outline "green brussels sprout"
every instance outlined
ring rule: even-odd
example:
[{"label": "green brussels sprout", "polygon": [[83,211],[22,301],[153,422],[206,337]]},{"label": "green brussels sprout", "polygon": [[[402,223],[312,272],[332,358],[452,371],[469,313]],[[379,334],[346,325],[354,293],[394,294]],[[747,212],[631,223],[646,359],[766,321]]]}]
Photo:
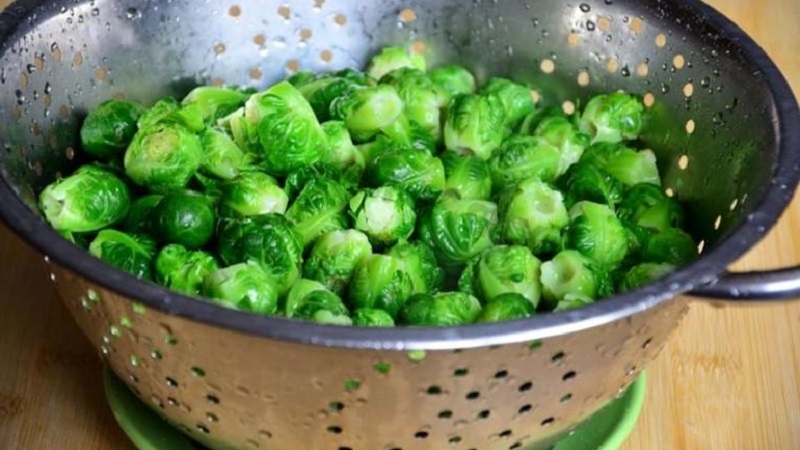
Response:
[{"label": "green brussels sprout", "polygon": [[540,137],[515,135],[505,141],[502,145],[491,157],[488,161],[489,170],[492,178],[492,187],[495,192],[500,192],[527,178],[536,177],[546,182],[553,182],[558,174],[561,156],[558,149]]},{"label": "green brussels sprout", "polygon": [[331,119],[330,106],[333,100],[345,94],[350,90],[359,87],[366,87],[368,84],[366,79],[357,79],[353,77],[342,77],[329,73],[320,75],[313,80],[297,87],[302,95],[306,98],[320,122],[328,121]]},{"label": "green brussels sprout", "polygon": [[89,253],[111,265],[132,274],[138,278],[146,280],[153,280],[151,265],[156,252],[156,246],[155,241],[143,234],[131,234],[112,229],[104,229],[99,232],[89,245]]},{"label": "green brussels sprout", "polygon": [[156,102],[153,106],[143,112],[139,117],[137,124],[139,129],[146,129],[155,127],[161,125],[182,126],[192,132],[197,132],[202,131],[205,127],[205,123],[199,108],[196,106],[184,107],[175,99],[171,97],[165,97]]},{"label": "green brussels sprout", "polygon": [[360,231],[350,229],[346,230],[334,230],[321,235],[314,244],[307,259],[304,263],[302,271],[304,278],[319,282],[328,289],[339,295],[344,295],[357,265],[364,259],[372,254],[372,247],[367,236]]},{"label": "green brussels sprout", "polygon": [[121,226],[122,230],[131,233],[150,233],[152,212],[153,208],[163,199],[163,195],[156,195],[147,195],[137,198],[131,205],[127,215]]},{"label": "green brussels sprout", "polygon": [[448,271],[457,271],[492,245],[492,236],[498,224],[497,205],[489,201],[475,200],[464,200],[447,197],[443,197],[421,218],[421,222],[418,228],[420,239],[434,250],[441,265]]},{"label": "green brussels sprout", "polygon": [[425,128],[416,122],[410,120],[402,113],[393,123],[386,127],[381,129],[381,133],[397,144],[398,147],[406,150],[422,152],[431,156],[437,152],[437,139]]},{"label": "green brussels sprout", "polygon": [[585,201],[575,203],[569,211],[570,223],[566,233],[567,247],[575,249],[606,267],[613,268],[621,263],[625,258],[629,249],[628,233],[611,208],[606,205]]},{"label": "green brussels sprout", "polygon": [[505,112],[504,117],[504,123],[509,126],[513,126],[534,110],[535,106],[529,88],[514,82],[508,79],[499,77],[492,77],[481,90],[481,94],[485,96],[497,96],[502,103]]},{"label": "green brussels sprout", "polygon": [[416,201],[433,201],[443,192],[445,183],[445,175],[443,163],[439,158],[421,152],[402,149],[383,153],[374,158],[367,168],[366,177],[369,184],[373,186],[395,186],[402,189]]},{"label": "green brussels sprout", "polygon": [[224,224],[218,238],[218,254],[225,265],[231,265],[252,260],[260,264],[274,279],[279,295],[284,295],[300,275],[303,251],[302,241],[288,220],[282,215],[274,213],[242,219],[231,220]]},{"label": "green brussels sprout", "polygon": [[579,130],[569,119],[562,115],[557,115],[545,118],[539,123],[534,132],[534,135],[539,137],[559,149],[560,156],[559,165],[556,175],[558,177],[564,174],[568,169],[572,165],[579,161],[584,151],[590,144],[590,140],[589,136]]},{"label": "green brussels sprout", "polygon": [[261,149],[257,127],[257,123],[251,123],[247,116],[245,107],[241,107],[229,115],[219,119],[217,122],[217,126],[228,132],[236,145],[248,156],[256,156],[261,153]]},{"label": "green brussels sprout", "polygon": [[45,187],[39,196],[39,206],[49,224],[56,230],[61,232],[78,233],[96,231],[118,223],[126,217],[131,204],[131,196],[127,185],[111,171],[95,165],[84,165],[68,176],[57,180]]},{"label": "green brussels sprout", "polygon": [[366,162],[364,156],[355,146],[352,141],[346,126],[343,121],[329,121],[321,124],[323,130],[326,134],[330,150],[330,155],[329,164],[333,167],[340,171],[344,171],[353,170],[353,178],[360,179],[362,175]]},{"label": "green brussels sprout", "polygon": [[403,240],[394,245],[386,254],[400,260],[406,273],[409,275],[412,283],[412,294],[427,293],[438,291],[442,286],[444,282],[444,272],[438,265],[434,251],[426,244],[418,241],[410,242]]},{"label": "green brussels sprout", "polygon": [[472,278],[473,290],[479,298],[488,301],[502,294],[511,293],[518,293],[528,300],[535,308],[541,297],[540,270],[541,262],[527,247],[515,245],[497,245],[484,252],[474,265]]},{"label": "green brussels sprout", "polygon": [[440,157],[444,168],[445,178],[444,192],[461,199],[490,200],[492,187],[490,170],[486,161],[475,156],[460,155],[455,152],[447,150]]},{"label": "green brussels sprout", "polygon": [[684,212],[679,202],[672,198],[668,197],[658,185],[641,183],[633,186],[625,192],[617,211],[618,217],[623,221],[654,231],[664,231],[670,228],[684,228]]},{"label": "green brussels sprout", "polygon": [[246,153],[242,151],[230,136],[226,133],[217,129],[212,128],[208,128],[199,135],[202,148],[204,153],[204,157],[199,170],[208,175],[224,180],[231,180],[240,174],[250,163],[250,159]]},{"label": "green brussels sprout", "polygon": [[457,65],[446,65],[448,66],[439,67],[431,70],[428,75],[432,82],[447,93],[449,98],[461,94],[472,94],[476,92],[476,80],[472,73],[464,67]]},{"label": "green brussels sprout", "polygon": [[378,85],[377,86],[354,89],[350,90],[333,100],[330,107],[332,119],[344,121],[354,140],[362,142],[368,140],[382,130],[389,129],[403,115],[404,105],[397,91],[392,85]]},{"label": "green brussels sprout", "polygon": [[553,312],[565,311],[582,307],[594,303],[594,300],[579,294],[578,295],[566,294],[564,299],[559,300],[556,306],[553,310]]},{"label": "green brussels sprout", "polygon": [[90,109],[80,128],[80,137],[83,150],[88,154],[99,159],[108,160],[123,155],[137,130],[137,120],[146,108],[139,103],[121,100],[107,100]]},{"label": "green brussels sprout", "polygon": [[283,81],[274,85],[265,91],[251,96],[245,104],[245,117],[251,126],[256,128],[259,142],[261,147],[264,167],[271,174],[282,176],[294,170],[328,160],[328,148],[327,137],[308,102],[298,90],[287,82]]},{"label": "green brussels sprout", "polygon": [[164,192],[184,188],[202,165],[205,158],[202,144],[198,136],[182,126],[166,124],[161,124],[146,128],[140,128],[124,155],[124,165],[127,176],[135,183],[148,189],[153,192]]},{"label": "green brussels sprout", "polygon": [[216,215],[213,205],[202,195],[194,191],[187,190],[168,193],[152,210],[150,227],[153,234],[159,241],[179,244],[191,250],[204,246],[214,234],[216,222]]},{"label": "green brussels sprout", "polygon": [[215,86],[198,86],[190,91],[181,101],[182,107],[190,107],[196,110],[203,119],[205,123],[210,124],[242,107],[249,96],[247,93],[235,89]]},{"label": "green brussels sprout", "polygon": [[579,161],[568,169],[564,176],[559,179],[558,183],[564,193],[565,203],[569,208],[580,201],[589,201],[614,207],[621,201],[624,188],[621,182],[604,170],[589,162]]},{"label": "green brussels sprout", "polygon": [[639,183],[661,184],[660,176],[656,162],[656,155],[650,150],[637,151],[622,144],[598,143],[588,147],[582,157],[581,162],[588,162],[597,166],[613,176],[626,186],[632,186]]},{"label": "green brussels sprout", "polygon": [[355,326],[368,327],[395,327],[395,320],[386,312],[380,309],[360,308],[354,311],[352,315],[353,325]]},{"label": "green brussels sprout", "polygon": [[643,126],[643,104],[635,97],[629,94],[617,93],[597,95],[591,98],[580,115],[579,124],[580,129],[591,137],[593,143],[601,142],[616,143],[625,140],[633,140],[638,138]]},{"label": "green brussels sprout", "polygon": [[609,272],[602,266],[590,258],[575,250],[564,250],[556,255],[552,260],[542,263],[541,272],[542,296],[548,306],[555,308],[560,301],[567,299],[582,299],[590,301],[607,297],[613,294],[613,284]]},{"label": "green brussels sprout", "polygon": [[401,68],[388,73],[381,78],[380,83],[394,86],[405,105],[404,112],[407,119],[423,127],[432,137],[436,142],[442,138],[441,117],[441,111],[447,105],[450,95],[440,87],[432,82],[424,72],[417,69]]},{"label": "green brussels sprout", "polygon": [[623,292],[630,291],[639,288],[648,284],[671,273],[677,269],[676,265],[665,263],[641,263],[627,270],[622,277],[618,285],[618,291]]},{"label": "green brussels sprout", "polygon": [[[561,118],[567,118],[564,113],[561,105],[552,105],[550,106],[544,106],[540,108],[536,108],[524,118],[521,122],[515,129],[516,134],[528,135],[529,134],[543,137],[555,146],[560,147],[558,143],[551,142],[551,138],[557,137],[559,133],[556,133],[555,136],[544,136],[535,133],[540,124],[550,119]],[[543,131],[549,131],[547,126]],[[560,126],[555,128],[559,130]],[[568,117],[568,121],[572,121]],[[582,134],[586,137],[585,133]]]},{"label": "green brussels sprout", "polygon": [[315,81],[320,75],[316,72],[308,70],[300,70],[290,76],[285,80],[298,89],[303,87]]},{"label": "green brussels sprout", "polygon": [[287,195],[274,178],[263,172],[254,171],[241,173],[237,178],[220,185],[220,215],[228,217],[243,217],[261,215],[271,213],[277,213],[282,214],[286,212],[289,200]]},{"label": "green brussels sprout", "polygon": [[503,104],[497,96],[480,96],[472,94],[461,94],[452,97],[448,105],[443,133],[446,148],[460,154],[473,155],[485,160],[489,158],[492,154],[502,143],[507,131],[504,125],[506,116]]},{"label": "green brussels sprout", "polygon": [[680,229],[674,228],[669,228],[648,237],[644,244],[642,251],[642,256],[643,262],[662,263],[671,264],[677,266],[684,266],[694,261],[698,256],[697,245],[689,234]]},{"label": "green brussels sprout", "polygon": [[322,324],[337,325],[353,325],[347,308],[341,298],[334,293],[326,289],[324,285],[311,280],[300,279],[293,285],[286,298],[286,317],[291,318],[309,320]]},{"label": "green brussels sprout", "polygon": [[330,165],[316,165],[302,168],[291,172],[284,180],[284,191],[287,195],[290,203],[293,203],[305,186],[315,179],[321,179],[332,180],[338,183],[347,190],[350,195],[354,194],[358,189],[361,179],[355,175],[352,171],[342,171]]},{"label": "green brussels sprout", "polygon": [[412,292],[413,288],[412,280],[404,268],[403,262],[397,258],[381,254],[373,254],[360,261],[353,274],[349,288],[348,298],[352,309],[368,308],[385,310],[394,319],[398,313]]},{"label": "green brussels sprout", "polygon": [[497,296],[485,303],[480,314],[477,319],[477,323],[499,322],[530,317],[535,314],[535,309],[532,303],[520,293],[508,292]]},{"label": "green brussels sprout", "polygon": [[562,232],[569,223],[569,217],[561,192],[541,180],[534,178],[530,178],[521,182],[512,189],[505,191],[499,200],[500,222],[499,232],[505,242],[512,244],[525,245],[536,255],[547,255],[556,253],[563,248]]},{"label": "green brussels sprout", "polygon": [[225,307],[265,315],[271,315],[276,314],[278,307],[278,290],[269,274],[257,263],[250,261],[215,270],[208,274],[204,279],[202,286],[202,295]]},{"label": "green brussels sprout", "polygon": [[367,69],[367,74],[371,79],[379,80],[386,74],[394,70],[402,68],[413,68],[425,72],[427,68],[426,62],[423,56],[403,47],[383,47],[380,52],[371,59]]},{"label": "green brussels sprout", "polygon": [[481,304],[474,296],[460,292],[442,292],[434,294],[416,294],[410,298],[402,309],[401,316],[403,323],[412,326],[451,326],[471,324],[477,320],[481,313]]},{"label": "green brussels sprout", "polygon": [[374,246],[391,246],[401,239],[406,239],[413,233],[417,217],[412,198],[401,189],[393,186],[383,186],[376,189],[363,189],[350,199],[349,206],[349,212],[354,222],[354,228],[365,233]]},{"label": "green brussels sprout", "polygon": [[294,226],[304,246],[310,245],[321,235],[330,231],[349,228],[345,210],[350,199],[350,194],[342,184],[329,178],[313,178],[306,184],[286,212],[286,217]]},{"label": "green brussels sprout", "polygon": [[219,268],[217,260],[209,253],[202,251],[191,251],[179,244],[168,244],[159,251],[154,261],[154,273],[156,281],[160,284],[170,289],[184,294],[198,296],[201,292],[204,279]]}]

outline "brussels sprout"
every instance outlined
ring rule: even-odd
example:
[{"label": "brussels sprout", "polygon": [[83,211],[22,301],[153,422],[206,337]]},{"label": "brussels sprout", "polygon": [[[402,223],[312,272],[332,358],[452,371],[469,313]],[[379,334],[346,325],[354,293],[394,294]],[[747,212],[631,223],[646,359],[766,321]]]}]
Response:
[{"label": "brussels sprout", "polygon": [[541,273],[542,295],[547,304],[554,308],[561,301],[567,299],[577,299],[592,300],[604,298],[613,294],[613,286],[610,274],[604,267],[575,250],[564,250],[558,254],[551,260],[543,263],[541,267]]},{"label": "brussels sprout", "polygon": [[104,229],[99,232],[89,246],[89,253],[111,265],[132,274],[138,278],[146,280],[153,280],[151,264],[156,252],[156,245],[154,241],[145,235],[130,234],[112,229]]},{"label": "brussels sprout", "polygon": [[131,205],[131,197],[128,188],[124,182],[110,171],[94,165],[83,165],[70,176],[57,180],[44,188],[39,197],[39,205],[46,219],[54,229],[63,232],[78,233],[95,231],[115,224],[124,219]]},{"label": "brussels sprout", "polygon": [[271,315],[277,313],[278,303],[278,291],[270,275],[257,263],[250,261],[219,269],[208,274],[204,279],[202,287],[202,294],[216,303],[229,308],[265,315]]},{"label": "brussels sprout", "polygon": [[485,160],[489,158],[492,154],[502,143],[507,131],[504,125],[505,117],[505,112],[502,102],[495,96],[481,96],[470,94],[461,94],[453,97],[448,105],[444,130],[444,140],[447,149],[452,150],[460,154],[473,155]]},{"label": "brussels sprout", "polygon": [[311,280],[299,279],[292,287],[287,296],[286,303],[286,317],[309,320],[322,324],[337,325],[351,325],[352,321],[347,308],[341,298],[334,293],[328,290],[321,284]]},{"label": "brussels sprout", "polygon": [[152,212],[153,208],[163,199],[163,195],[146,195],[135,200],[131,205],[126,218],[122,223],[121,227],[124,231],[132,233],[150,233]]},{"label": "brussels sprout", "polygon": [[205,127],[203,116],[197,106],[183,107],[178,101],[171,97],[166,97],[156,102],[152,107],[142,113],[137,122],[138,127],[140,130],[154,127],[160,125],[182,126],[192,132],[197,132],[202,131]]},{"label": "brussels sprout", "polygon": [[383,153],[372,160],[366,171],[366,177],[369,183],[374,186],[382,186],[387,185],[399,187],[409,194],[414,200],[427,201],[433,201],[443,192],[445,183],[445,175],[443,163],[440,159],[421,152],[405,150],[396,150]]},{"label": "brussels sprout", "polygon": [[220,214],[227,217],[241,217],[261,215],[269,213],[285,213],[289,202],[287,194],[280,187],[274,178],[262,172],[253,171],[240,174],[237,178],[225,183],[220,186]]},{"label": "brussels sprout", "polygon": [[301,268],[303,247],[300,238],[288,220],[280,214],[272,213],[244,219],[231,220],[223,226],[218,239],[218,253],[225,265],[231,265],[252,260],[260,264],[272,277],[275,281],[279,295],[285,294],[294,282],[299,278]]},{"label": "brussels sprout", "polygon": [[367,75],[375,80],[379,80],[386,74],[394,70],[402,68],[413,68],[425,72],[427,67],[426,61],[423,56],[402,47],[384,47],[380,52],[371,59],[367,69]]},{"label": "brussels sprout", "polygon": [[630,186],[640,183],[662,184],[656,163],[656,157],[652,151],[648,150],[637,151],[622,144],[599,143],[588,147],[582,157],[581,162],[585,161],[593,164],[607,172],[625,185]]},{"label": "brussels sprout", "polygon": [[488,161],[489,168],[492,179],[492,187],[495,192],[500,192],[527,178],[536,177],[547,182],[553,182],[558,174],[561,157],[558,149],[540,137],[516,135],[506,140]]},{"label": "brussels sprout", "polygon": [[423,127],[432,137],[436,142],[442,138],[441,117],[441,112],[449,100],[449,94],[440,87],[431,81],[425,73],[417,69],[401,68],[388,73],[381,78],[380,83],[394,86],[405,105],[404,113],[407,118]]},{"label": "brussels sprout", "polygon": [[364,156],[353,144],[350,135],[344,122],[340,121],[329,121],[321,124],[323,130],[326,134],[330,150],[330,155],[329,164],[333,167],[340,171],[353,170],[353,178],[360,179],[366,163]]},{"label": "brussels sprout", "polygon": [[563,248],[562,230],[569,224],[569,217],[561,192],[555,189],[548,184],[535,178],[530,178],[520,183],[512,189],[505,192],[500,198],[499,204],[500,218],[500,234],[505,241],[512,244],[525,245],[536,255],[546,255],[556,253]]},{"label": "brussels sprout", "polygon": [[444,266],[445,270],[456,271],[461,270],[465,264],[479,255],[493,244],[492,236],[498,223],[497,205],[491,202],[479,200],[465,200],[443,197],[423,217],[418,228],[420,239],[433,249],[440,263]]},{"label": "brussels sprout", "polygon": [[476,83],[475,78],[471,72],[462,66],[456,65],[449,65],[430,70],[428,75],[432,82],[447,93],[451,97],[461,94],[472,94],[476,92]]},{"label": "brussels sprout", "polygon": [[179,244],[168,244],[161,249],[154,260],[155,278],[158,283],[172,290],[189,295],[200,295],[204,279],[219,268],[217,260],[210,254],[203,251],[191,251]]},{"label": "brussels sprout", "polygon": [[535,308],[541,298],[540,271],[541,261],[531,253],[529,249],[523,246],[511,245],[497,245],[485,251],[474,265],[472,283],[474,292],[486,302],[502,294],[511,293],[518,293],[528,300]]},{"label": "brussels sprout", "polygon": [[242,151],[230,136],[224,132],[213,128],[208,128],[199,135],[204,155],[204,157],[199,170],[208,175],[224,180],[230,180],[236,177],[244,169],[249,165],[250,159],[246,153]]},{"label": "brussels sprout", "polygon": [[209,124],[214,122],[220,118],[228,115],[235,111],[243,105],[249,95],[241,91],[229,88],[213,86],[199,86],[190,91],[181,101],[182,107],[190,107],[196,110],[198,114],[202,117],[205,123]]},{"label": "brussels sprout", "polygon": [[565,196],[565,204],[570,207],[580,201],[590,201],[614,207],[621,201],[624,187],[618,180],[596,165],[584,161],[580,161],[568,169],[565,175],[557,180]]},{"label": "brussels sprout", "polygon": [[534,110],[535,106],[529,89],[506,78],[492,77],[481,90],[481,94],[487,96],[496,95],[502,103],[505,112],[504,117],[504,123],[509,126],[513,126]]},{"label": "brussels sprout", "polygon": [[202,144],[199,138],[184,127],[175,125],[164,124],[140,129],[136,134],[124,157],[125,172],[132,181],[154,192],[164,192],[183,188],[202,165],[205,157]]},{"label": "brussels sprout", "polygon": [[284,191],[287,195],[291,204],[295,200],[306,185],[313,180],[318,179],[323,179],[335,181],[352,195],[357,191],[361,180],[353,171],[342,171],[330,165],[316,165],[302,168],[291,172],[284,180]]},{"label": "brussels sprout", "polygon": [[405,147],[382,134],[378,134],[373,141],[357,145],[356,148],[363,157],[366,165],[370,165],[375,158],[385,153],[401,150],[410,151],[407,147]]},{"label": "brussels sprout", "polygon": [[400,260],[406,273],[409,275],[412,283],[412,294],[434,292],[438,290],[442,287],[444,280],[444,272],[437,264],[435,253],[429,246],[422,242],[416,241],[414,242],[402,241],[392,247],[386,254]]},{"label": "brussels sprout", "polygon": [[328,147],[327,138],[308,102],[297,89],[287,82],[283,81],[274,85],[265,91],[251,96],[245,104],[245,117],[252,127],[256,128],[259,142],[263,153],[263,166],[273,175],[285,175],[294,170],[328,159]]},{"label": "brussels sprout", "polygon": [[319,76],[319,74],[315,72],[307,70],[300,70],[290,76],[285,80],[297,88],[301,88],[311,83],[316,80]]},{"label": "brussels sprout", "polygon": [[391,256],[379,254],[373,254],[364,259],[357,265],[350,284],[348,298],[352,309],[369,308],[385,310],[392,318],[396,317],[400,309],[411,295],[413,288],[412,280],[404,269],[403,261]]},{"label": "brussels sprout", "polygon": [[567,247],[575,249],[606,267],[613,268],[624,260],[629,249],[628,235],[622,224],[616,216],[613,210],[606,205],[591,202],[583,201],[574,205],[569,211],[570,219],[570,224],[566,232]]},{"label": "brussels sprout", "polygon": [[455,152],[447,150],[440,157],[443,164],[445,176],[445,192],[458,198],[465,199],[488,200],[491,195],[491,175],[486,161],[475,156],[460,155]]},{"label": "brussels sprout", "polygon": [[471,324],[477,320],[481,313],[481,305],[477,298],[471,295],[460,292],[442,292],[435,294],[417,294],[409,298],[402,310],[401,318],[404,323],[411,326],[451,326]]},{"label": "brussels sprout", "polygon": [[328,289],[339,295],[344,295],[357,265],[364,259],[372,254],[372,249],[368,237],[360,231],[350,229],[348,230],[336,230],[323,234],[314,244],[306,261],[303,266],[303,277],[321,283]]},{"label": "brussels sprout", "polygon": [[146,108],[140,104],[132,101],[114,100],[107,100],[92,108],[83,122],[80,129],[81,144],[84,151],[94,157],[107,160],[123,155],[137,130],[137,120]]},{"label": "brussels sprout", "polygon": [[559,149],[560,156],[559,165],[556,175],[557,177],[563,175],[569,167],[579,161],[584,151],[590,144],[590,139],[588,135],[579,131],[577,127],[568,119],[562,115],[558,115],[544,118],[535,129],[534,134]]},{"label": "brussels sprout", "polygon": [[363,142],[369,139],[382,130],[387,129],[395,123],[403,114],[404,106],[403,102],[395,88],[389,85],[378,85],[378,86],[355,89],[350,90],[333,100],[330,107],[332,119],[344,121],[354,140]]},{"label": "brussels sprout", "polygon": [[591,304],[595,301],[593,299],[586,297],[580,294],[575,295],[571,294],[567,294],[563,299],[559,300],[556,306],[553,311],[555,312],[564,311],[568,310],[575,309]]},{"label": "brussels sprout", "polygon": [[188,249],[196,249],[205,245],[213,236],[216,223],[216,215],[213,206],[204,196],[194,191],[175,191],[168,194],[153,208],[151,215],[151,230],[153,234],[159,241],[180,244]]},{"label": "brussels sprout", "polygon": [[633,186],[625,193],[617,211],[618,217],[622,220],[653,231],[664,231],[670,228],[682,228],[684,224],[684,212],[680,204],[674,199],[667,196],[658,185],[641,183]]},{"label": "brussels sprout", "polygon": [[400,148],[422,152],[432,156],[437,152],[437,140],[427,129],[415,122],[410,120],[402,113],[393,123],[388,126],[381,129],[382,134],[386,136]]},{"label": "brussels sprout", "polygon": [[354,221],[354,227],[368,236],[373,245],[380,246],[389,246],[401,239],[406,239],[413,233],[417,217],[411,197],[399,188],[391,186],[383,186],[376,189],[366,189],[358,192],[349,202],[349,212]]},{"label": "brussels sprout", "polygon": [[229,132],[232,139],[239,148],[249,156],[255,156],[261,154],[261,149],[257,127],[257,123],[251,123],[247,118],[245,107],[241,107],[229,115],[222,118],[217,121],[217,126]]},{"label": "brussels sprout", "polygon": [[386,312],[379,309],[362,308],[354,310],[352,317],[354,327],[355,326],[368,327],[395,327],[395,320]]},{"label": "brussels sprout", "polygon": [[345,94],[350,90],[359,87],[367,87],[367,81],[344,77],[340,77],[333,74],[324,74],[307,83],[300,86],[298,88],[302,95],[306,98],[320,122],[331,120],[330,107],[333,100]]},{"label": "brussels sprout", "polygon": [[677,269],[676,265],[664,263],[641,263],[629,269],[623,276],[618,287],[618,292],[624,292],[636,289],[641,287],[667,275]]},{"label": "brussels sprout", "polygon": [[645,242],[642,251],[642,257],[644,262],[660,263],[666,263],[678,266],[684,266],[694,261],[698,256],[697,245],[689,234],[680,229],[674,228],[670,228],[650,236]]},{"label": "brussels sprout", "polygon": [[485,303],[477,320],[478,323],[494,322],[498,322],[529,317],[535,314],[535,309],[532,303],[522,295],[517,293],[509,292],[497,296]]},{"label": "brussels sprout", "polygon": [[643,125],[643,104],[634,96],[620,92],[609,94],[597,95],[591,98],[584,108],[579,120],[579,128],[591,137],[592,143],[601,142],[616,143],[625,140],[632,140],[638,137]]},{"label": "brussels sprout", "polygon": [[320,235],[330,231],[348,228],[348,222],[344,211],[347,206],[350,196],[346,188],[337,181],[325,177],[309,180],[286,212],[286,218],[292,222],[304,245],[307,246],[314,242]]}]

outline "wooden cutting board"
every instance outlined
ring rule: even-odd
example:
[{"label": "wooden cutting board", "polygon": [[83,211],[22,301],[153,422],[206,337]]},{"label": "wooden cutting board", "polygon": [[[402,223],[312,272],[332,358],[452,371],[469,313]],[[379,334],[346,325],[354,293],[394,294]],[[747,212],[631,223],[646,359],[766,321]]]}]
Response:
[{"label": "wooden cutting board", "polygon": [[[698,300],[680,329],[648,371],[647,397],[641,418],[622,450],[800,450],[800,302],[752,307],[713,308]],[[42,267],[41,257],[0,226],[0,293],[0,444],[0,448],[12,450],[33,449],[134,450],[117,426],[103,398],[100,361],[57,299]],[[710,4],[737,22],[767,50],[792,84],[796,92],[800,92],[800,40],[796,35],[800,20],[800,0],[710,0]],[[785,266],[800,263],[800,203],[795,201],[776,227],[754,250],[732,268],[741,270]],[[0,0],[0,8],[7,4],[8,0]]]}]

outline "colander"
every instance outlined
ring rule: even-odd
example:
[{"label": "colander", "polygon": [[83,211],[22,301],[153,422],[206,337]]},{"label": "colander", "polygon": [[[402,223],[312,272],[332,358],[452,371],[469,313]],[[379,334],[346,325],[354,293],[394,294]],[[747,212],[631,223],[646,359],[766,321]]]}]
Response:
[{"label": "colander", "polygon": [[[775,222],[795,192],[800,172],[800,116],[795,98],[774,64],[738,27],[698,0],[596,0],[570,1],[520,0],[428,1],[310,0],[136,1],[132,0],[16,1],[0,14],[0,167],[0,213],[8,225],[44,255],[62,299],[100,355],[129,388],[166,419],[211,449],[323,450],[504,449],[548,447],[623,390],[658,353],[688,308],[689,296],[741,299],[789,298],[800,295],[799,269],[731,275],[725,268],[752,247]],[[368,329],[319,325],[245,314],[195,300],[143,282],[100,262],[56,235],[35,210],[36,193],[48,182],[79,164],[77,129],[88,108],[110,97],[150,102],[164,95],[181,96],[200,83],[265,86],[296,71],[362,67],[376,50],[387,45],[405,45],[426,55],[432,66],[452,62],[465,63],[481,81],[496,74],[533,85],[542,104],[558,105],[572,113],[593,94],[621,89],[641,95],[649,115],[642,141],[659,156],[666,192],[686,204],[692,232],[701,244],[698,261],[648,286],[576,310],[504,323],[441,328]]]}]

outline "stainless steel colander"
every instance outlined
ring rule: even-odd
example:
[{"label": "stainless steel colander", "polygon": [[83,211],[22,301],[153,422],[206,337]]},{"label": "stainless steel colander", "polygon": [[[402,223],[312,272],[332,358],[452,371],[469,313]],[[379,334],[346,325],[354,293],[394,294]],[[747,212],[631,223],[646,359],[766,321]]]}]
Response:
[{"label": "stainless steel colander", "polygon": [[[0,168],[0,213],[9,226],[45,255],[61,297],[99,353],[138,396],[191,436],[212,449],[322,450],[501,449],[546,448],[626,387],[658,353],[688,307],[687,293],[706,297],[751,299],[800,296],[798,269],[752,274],[729,274],[724,269],[753,246],[774,223],[794,193],[800,173],[800,116],[795,98],[771,61],[742,31],[705,5],[694,0],[487,1],[314,0],[136,1],[131,0],[47,1],[18,0],[0,14]],[[114,96],[149,102],[168,94],[179,96],[201,83],[265,86],[299,69],[323,70],[363,66],[376,48],[403,44],[425,54],[433,64],[464,62],[482,80],[496,73],[535,85],[541,102],[574,111],[592,94],[620,89],[643,95],[649,118],[643,141],[658,154],[667,192],[687,204],[692,230],[703,248],[700,260],[649,286],[577,310],[505,323],[434,329],[364,329],[326,326],[248,315],[172,293],[106,266],[57,236],[35,211],[36,193],[49,181],[77,165],[77,131],[82,117],[93,104]]]}]

